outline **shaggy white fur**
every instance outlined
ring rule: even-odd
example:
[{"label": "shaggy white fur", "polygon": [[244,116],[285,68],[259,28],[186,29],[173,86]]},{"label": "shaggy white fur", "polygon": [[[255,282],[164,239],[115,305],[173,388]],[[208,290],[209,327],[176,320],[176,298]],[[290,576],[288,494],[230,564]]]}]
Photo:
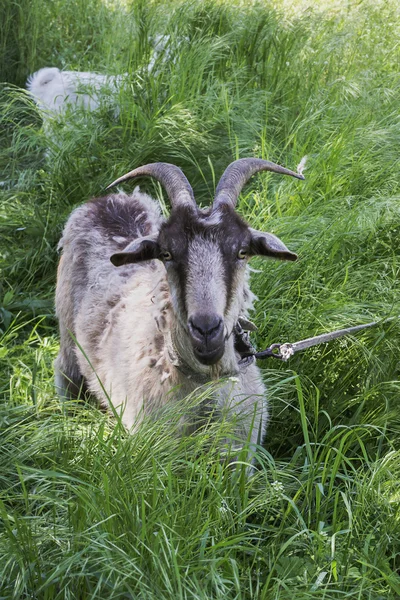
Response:
[{"label": "shaggy white fur", "polygon": [[60,113],[66,110],[68,106],[73,107],[82,107],[89,110],[95,110],[99,107],[102,89],[107,88],[112,91],[117,91],[122,80],[122,76],[109,76],[90,72],[70,71],[61,71],[57,68],[51,67],[45,67],[30,76],[27,82],[27,88],[34,98],[40,108],[55,113]]}]

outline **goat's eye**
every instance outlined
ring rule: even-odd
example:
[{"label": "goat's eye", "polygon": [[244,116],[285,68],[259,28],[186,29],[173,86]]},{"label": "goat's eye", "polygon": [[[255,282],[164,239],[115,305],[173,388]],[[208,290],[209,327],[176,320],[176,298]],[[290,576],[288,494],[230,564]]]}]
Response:
[{"label": "goat's eye", "polygon": [[167,251],[163,251],[162,253],[161,251],[161,259],[165,261],[169,261],[172,260],[172,255],[171,253]]},{"label": "goat's eye", "polygon": [[247,258],[247,253],[244,249],[240,249],[238,252],[237,256],[239,259],[243,259]]}]

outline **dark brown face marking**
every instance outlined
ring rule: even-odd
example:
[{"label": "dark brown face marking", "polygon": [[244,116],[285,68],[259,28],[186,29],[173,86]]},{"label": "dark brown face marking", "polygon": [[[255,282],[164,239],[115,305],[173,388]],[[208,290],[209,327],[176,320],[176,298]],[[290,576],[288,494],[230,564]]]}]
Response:
[{"label": "dark brown face marking", "polygon": [[195,356],[204,364],[210,365],[220,360],[224,352],[226,335],[224,322],[229,310],[232,298],[243,293],[245,259],[239,257],[239,250],[249,250],[251,235],[248,226],[235,212],[231,206],[225,205],[217,212],[194,210],[188,207],[178,207],[173,210],[168,221],[162,224],[158,240],[160,256],[164,261],[176,314],[189,334]]},{"label": "dark brown face marking", "polygon": [[[250,234],[247,224],[237,215],[232,207],[226,205],[216,214],[212,214],[210,210],[196,213],[187,207],[179,207],[172,212],[169,220],[162,225],[159,237],[159,245],[162,252],[167,252],[171,254],[172,260],[165,262],[170,282],[178,292],[180,308],[187,316],[188,310],[186,299],[190,265],[188,259],[189,247],[196,238],[210,242],[210,247],[214,249],[217,245],[223,261],[223,273],[225,285],[226,302],[227,308],[232,292],[233,284],[237,270],[245,263],[237,257],[239,250],[250,246]],[[202,259],[207,261],[206,256]]]}]

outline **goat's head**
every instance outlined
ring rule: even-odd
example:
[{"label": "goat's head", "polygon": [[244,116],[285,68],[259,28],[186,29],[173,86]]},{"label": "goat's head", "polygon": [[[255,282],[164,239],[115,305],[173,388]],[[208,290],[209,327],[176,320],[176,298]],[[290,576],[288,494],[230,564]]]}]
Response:
[{"label": "goat's head", "polygon": [[123,251],[113,255],[110,259],[115,266],[154,259],[163,261],[166,268],[175,314],[188,334],[196,357],[202,364],[211,365],[220,360],[224,353],[226,339],[231,335],[244,304],[245,274],[248,259],[255,254],[285,260],[296,260],[296,254],[290,252],[281,240],[274,235],[251,229],[235,211],[237,199],[244,184],[257,171],[267,170],[304,179],[301,175],[269,162],[259,159],[240,159],[229,165],[218,184],[214,201],[210,208],[202,210],[196,204],[191,186],[179,167],[165,163],[155,163],[136,169],[112,183],[110,187],[133,177],[151,176],[163,184],[170,199],[172,210],[169,218],[155,235],[134,240]]}]

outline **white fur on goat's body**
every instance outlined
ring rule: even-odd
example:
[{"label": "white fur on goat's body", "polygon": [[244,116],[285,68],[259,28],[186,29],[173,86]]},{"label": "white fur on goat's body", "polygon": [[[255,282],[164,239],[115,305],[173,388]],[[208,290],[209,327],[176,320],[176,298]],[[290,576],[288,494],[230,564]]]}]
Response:
[{"label": "white fur on goat's body", "polygon": [[[122,247],[117,245],[125,240],[105,239],[102,233],[94,229],[90,221],[89,203],[75,210],[68,221],[60,244],[63,254],[59,267],[56,305],[60,324],[61,348],[56,363],[56,382],[59,392],[63,394],[69,377],[79,374],[83,376],[90,391],[106,406],[111,401],[117,411],[121,411],[123,424],[130,429],[143,414],[150,413],[171,399],[171,391],[175,399],[183,398],[199,386],[198,380],[177,366],[171,352],[171,347],[190,369],[209,380],[213,379],[213,367],[201,366],[195,358],[183,325],[174,314],[165,268],[161,262],[155,260],[134,265],[127,265],[117,268],[110,263],[110,256]],[[252,364],[245,369],[239,369],[231,335],[219,365],[220,372],[236,375],[221,385],[215,395],[216,409],[240,414],[238,433],[243,440],[249,438],[252,443],[263,437],[267,418],[265,391],[258,368]],[[150,234],[158,231],[162,220],[157,203],[137,190],[129,197],[124,194],[115,194],[111,201],[136,203],[147,213]],[[246,284],[245,296],[232,299],[231,314],[246,314],[254,297]],[[82,279],[77,269],[86,260],[89,268]],[[233,327],[233,317],[227,321]]]},{"label": "white fur on goat's body", "polygon": [[92,111],[99,108],[102,89],[108,87],[115,93],[123,80],[121,76],[104,75],[92,72],[70,71],[62,71],[54,67],[44,67],[29,77],[27,83],[27,88],[41,109],[55,114],[64,112],[69,107],[80,107]]}]

